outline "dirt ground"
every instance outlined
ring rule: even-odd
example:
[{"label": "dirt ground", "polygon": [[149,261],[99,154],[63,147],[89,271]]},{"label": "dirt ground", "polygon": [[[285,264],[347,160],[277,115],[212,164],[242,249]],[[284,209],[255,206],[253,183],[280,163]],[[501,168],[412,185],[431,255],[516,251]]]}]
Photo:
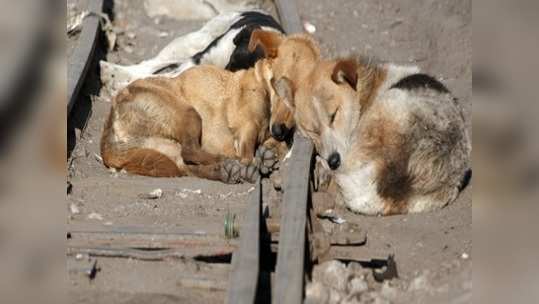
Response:
[{"label": "dirt ground", "polygon": [[[72,135],[79,138],[73,154],[69,174],[72,190],[68,197],[68,225],[151,225],[161,230],[188,229],[222,236],[224,217],[228,212],[242,216],[252,184],[231,186],[192,178],[160,179],[131,176],[120,172],[111,172],[103,166],[99,157],[99,141],[105,118],[110,108],[109,96],[89,97],[100,92],[94,68],[92,77],[83,90],[78,112],[89,113],[90,119],[85,127],[78,121],[70,122],[85,131]],[[391,0],[385,1],[357,0],[298,0],[300,17],[316,26],[315,36],[322,42],[324,56],[342,56],[355,53],[372,55],[381,60],[407,64],[415,64],[442,80],[471,113],[472,79],[472,57],[471,0]],[[392,303],[465,303],[471,301],[472,275],[472,188],[471,184],[455,203],[440,211],[425,214],[385,217],[366,217],[353,214],[339,207],[336,211],[350,223],[355,223],[368,233],[367,245],[350,251],[351,257],[385,257],[389,254],[395,254],[400,277],[385,288],[384,299]],[[228,277],[229,264],[208,264],[194,261],[172,262],[163,264],[119,259],[99,259],[101,270],[92,282],[79,275],[70,274],[70,295],[72,303],[222,303],[226,293],[224,289],[217,288],[209,293],[196,289],[181,287],[182,277],[195,277],[223,283]],[[115,15],[114,24],[118,30],[117,50],[105,55],[110,62],[130,64],[155,55],[161,48],[178,35],[197,30],[203,21],[179,21],[165,17],[151,18],[144,12],[143,0],[117,0],[112,2]],[[156,200],[140,199],[140,195],[158,188],[163,189],[163,196]],[[383,285],[370,286],[374,292],[382,293]]]}]

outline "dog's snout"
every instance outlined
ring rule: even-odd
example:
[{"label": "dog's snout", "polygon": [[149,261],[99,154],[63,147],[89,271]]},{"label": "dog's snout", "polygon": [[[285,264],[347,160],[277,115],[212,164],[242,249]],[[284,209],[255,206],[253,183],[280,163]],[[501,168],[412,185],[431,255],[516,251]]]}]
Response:
[{"label": "dog's snout", "polygon": [[281,141],[285,140],[290,130],[287,128],[285,124],[273,124],[271,127],[271,135],[276,139],[280,141]]},{"label": "dog's snout", "polygon": [[331,169],[334,170],[338,169],[340,167],[341,163],[340,153],[335,152],[331,154],[328,160],[328,164]]}]

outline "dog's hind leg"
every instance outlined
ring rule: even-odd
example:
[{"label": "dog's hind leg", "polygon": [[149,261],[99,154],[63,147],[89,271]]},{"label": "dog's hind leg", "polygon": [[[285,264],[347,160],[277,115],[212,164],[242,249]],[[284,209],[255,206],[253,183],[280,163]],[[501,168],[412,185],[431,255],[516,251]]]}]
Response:
[{"label": "dog's hind leg", "polygon": [[153,137],[155,138],[139,138],[131,139],[127,142],[116,142],[112,143],[102,142],[101,152],[105,166],[120,169],[124,169],[128,172],[134,174],[157,177],[172,177],[189,175],[189,171],[186,168],[181,157],[181,147],[178,143],[168,139]]}]

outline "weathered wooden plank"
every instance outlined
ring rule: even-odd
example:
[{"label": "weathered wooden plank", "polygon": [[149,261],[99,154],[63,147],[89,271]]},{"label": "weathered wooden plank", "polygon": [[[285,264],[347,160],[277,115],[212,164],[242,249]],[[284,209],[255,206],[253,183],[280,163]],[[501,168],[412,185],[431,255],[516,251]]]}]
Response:
[{"label": "weathered wooden plank", "polygon": [[75,256],[78,254],[86,254],[93,257],[124,258],[128,258],[149,261],[159,261],[169,259],[192,259],[198,257],[205,257],[230,255],[233,251],[233,247],[227,248],[220,247],[208,248],[181,248],[165,249],[147,250],[136,248],[99,247],[92,247],[88,245],[86,246],[76,247],[68,246],[66,252],[67,256]]},{"label": "weathered wooden plank", "polygon": [[154,235],[165,236],[169,235],[177,237],[212,237],[206,231],[202,230],[179,228],[159,228],[150,226],[138,225],[105,225],[99,224],[77,223],[68,224],[67,232],[73,234],[114,234],[137,235]]},{"label": "weathered wooden plank", "polygon": [[87,246],[94,247],[134,248],[142,248],[146,249],[159,248],[165,248],[169,249],[174,248],[215,248],[220,247],[224,250],[232,250],[237,247],[237,242],[233,241],[226,241],[222,239],[178,239],[173,236],[165,238],[162,238],[157,235],[153,235],[149,237],[115,237],[115,235],[101,235],[104,237],[96,238],[89,238],[85,237],[81,238],[70,239],[66,242],[68,247],[83,247]]},{"label": "weathered wooden plank", "polygon": [[260,224],[261,218],[261,205],[262,195],[261,182],[259,178],[256,184],[255,190],[251,194],[248,201],[249,205],[245,220],[240,231],[240,238],[239,249],[235,251],[233,255],[231,276],[229,281],[228,298],[228,304],[255,303],[259,277],[260,267],[260,240],[261,228]]},{"label": "weathered wooden plank", "polygon": [[275,2],[283,27],[287,33],[299,33],[303,31],[303,28],[299,16],[298,11],[297,4],[295,0],[275,0]]},{"label": "weathered wooden plank", "polygon": [[304,275],[306,239],[307,209],[310,192],[310,169],[313,146],[311,142],[296,132],[294,139],[293,149],[288,172],[293,172],[293,175],[289,175],[286,180],[282,205],[281,210],[281,221],[277,262],[274,294],[272,298],[273,303],[302,303],[304,292]]},{"label": "weathered wooden plank", "polygon": [[[68,58],[67,93],[68,104],[67,105],[67,113],[69,115],[74,105],[80,89],[84,80],[94,52],[99,32],[99,16],[95,14],[91,14],[84,19],[82,30],[79,37],[77,46],[75,48],[70,58]],[[88,11],[96,13],[101,13],[103,8],[103,0],[89,0]]]}]

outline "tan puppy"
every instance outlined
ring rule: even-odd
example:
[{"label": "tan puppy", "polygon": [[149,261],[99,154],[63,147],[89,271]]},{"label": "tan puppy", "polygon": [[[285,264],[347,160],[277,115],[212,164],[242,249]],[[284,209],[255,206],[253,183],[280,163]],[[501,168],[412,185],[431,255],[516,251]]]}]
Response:
[{"label": "tan puppy", "polygon": [[[269,121],[270,113],[269,98],[265,85],[261,62],[254,68],[233,73],[213,66],[199,66],[188,70],[176,78],[151,78],[135,81],[123,90],[114,98],[109,119],[106,123],[101,142],[101,152],[105,165],[137,174],[153,176],[186,176],[191,175],[231,183],[242,180],[253,181],[257,174],[253,159],[257,146],[265,142],[269,137]],[[263,152],[267,165],[273,166],[272,155]]]},{"label": "tan puppy", "polygon": [[312,139],[318,152],[334,173],[339,190],[339,196],[352,211],[370,215],[385,215],[412,212],[419,212],[441,208],[454,200],[464,185],[470,163],[471,142],[465,127],[465,119],[462,108],[444,85],[428,75],[420,74],[418,68],[389,65],[377,65],[361,60],[322,61],[300,86],[283,77],[275,83],[276,90],[294,112],[298,130]]},{"label": "tan puppy", "polygon": [[285,141],[291,139],[294,127],[293,111],[285,103],[275,91],[275,84],[276,80],[284,77],[292,81],[292,85],[296,86],[303,82],[316,66],[320,59],[320,51],[318,46],[311,36],[304,34],[298,34],[286,36],[276,32],[260,30],[255,30],[252,34],[249,46],[249,50],[252,52],[259,48],[264,51],[266,58],[263,63],[267,73],[265,77],[268,81],[267,86],[269,90],[271,102],[271,115],[270,128],[271,134],[276,140]]}]

